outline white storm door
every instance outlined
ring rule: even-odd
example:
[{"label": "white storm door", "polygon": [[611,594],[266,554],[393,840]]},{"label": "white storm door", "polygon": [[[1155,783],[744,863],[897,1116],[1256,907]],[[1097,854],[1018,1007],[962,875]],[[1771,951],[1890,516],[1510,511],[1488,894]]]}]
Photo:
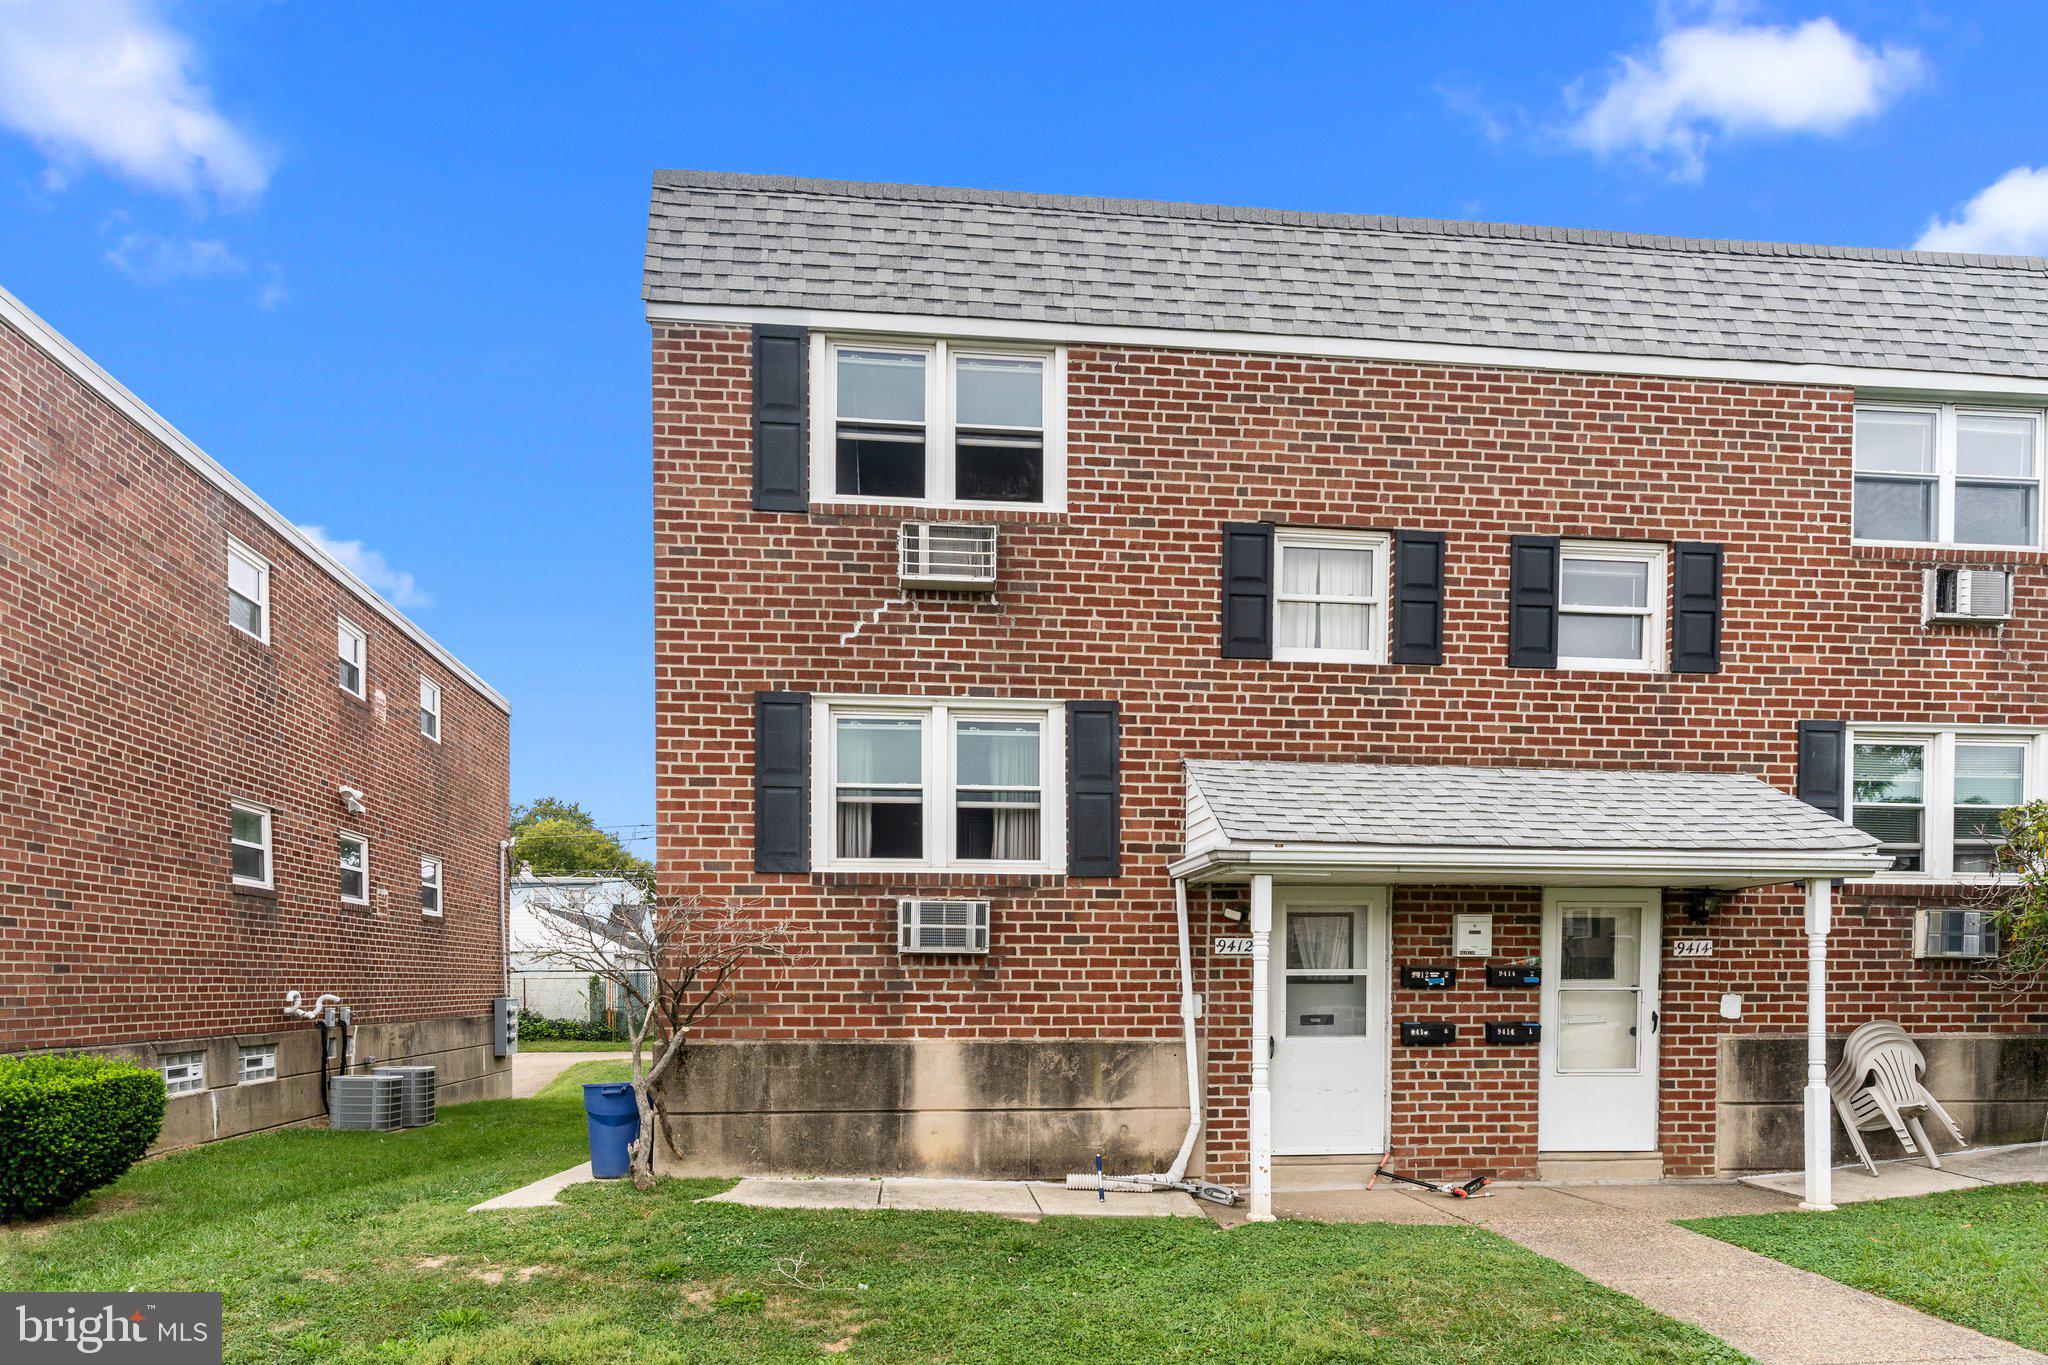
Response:
[{"label": "white storm door", "polygon": [[1378,1153],[1385,1150],[1389,1008],[1389,954],[1386,897],[1382,890],[1343,891],[1321,888],[1291,893],[1283,887],[1276,892],[1271,981],[1271,1076],[1272,1148],[1276,1155],[1352,1155]]},{"label": "white storm door", "polygon": [[1661,951],[1661,892],[1600,890],[1545,892],[1542,932],[1542,991],[1539,1100],[1539,1150],[1556,1152],[1651,1151],[1658,1149],[1658,968]]}]

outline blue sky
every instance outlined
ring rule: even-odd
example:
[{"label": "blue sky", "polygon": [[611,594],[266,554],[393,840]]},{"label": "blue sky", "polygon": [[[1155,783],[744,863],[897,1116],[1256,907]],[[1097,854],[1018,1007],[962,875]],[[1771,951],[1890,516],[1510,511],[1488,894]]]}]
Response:
[{"label": "blue sky", "polygon": [[1645,4],[1629,3],[1000,5],[259,3],[255,0],[0,0],[0,280],[289,516],[319,528],[514,703],[513,799],[559,794],[622,828],[653,820],[648,360],[638,284],[648,180],[655,167],[688,167],[1856,244],[2048,252],[2048,8],[2026,3]]}]

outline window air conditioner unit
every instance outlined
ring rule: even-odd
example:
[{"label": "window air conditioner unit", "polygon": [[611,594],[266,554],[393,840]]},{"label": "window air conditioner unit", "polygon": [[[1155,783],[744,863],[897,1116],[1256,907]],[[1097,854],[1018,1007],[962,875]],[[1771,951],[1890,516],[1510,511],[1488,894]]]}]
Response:
[{"label": "window air conditioner unit", "polygon": [[899,917],[899,949],[900,953],[953,954],[980,954],[988,952],[990,900],[982,899],[903,898],[898,901]]},{"label": "window air conditioner unit", "polygon": [[1994,915],[1989,911],[1946,908],[1916,910],[1914,925],[1914,957],[1920,958],[1980,959],[1998,956],[1999,938]]},{"label": "window air conditioner unit", "polygon": [[900,578],[903,585],[960,589],[989,589],[995,586],[997,574],[997,526],[951,523],[905,522],[900,529]]},{"label": "window air conditioner unit", "polygon": [[1939,567],[1929,571],[1928,620],[1939,622],[1984,623],[2004,621],[2011,616],[2012,576],[2009,570]]}]

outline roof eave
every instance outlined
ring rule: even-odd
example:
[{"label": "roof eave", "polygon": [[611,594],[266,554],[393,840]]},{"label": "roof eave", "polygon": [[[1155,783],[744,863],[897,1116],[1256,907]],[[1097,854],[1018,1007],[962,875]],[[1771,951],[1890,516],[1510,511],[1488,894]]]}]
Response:
[{"label": "roof eave", "polygon": [[1336,877],[1378,884],[1426,884],[1555,885],[1646,884],[1733,889],[1823,878],[1833,880],[1873,876],[1889,867],[1892,859],[1876,850],[1699,850],[1647,848],[1612,850],[1334,845],[1296,846],[1232,843],[1185,855],[1168,865],[1171,876],[1193,882],[1235,881],[1258,875],[1319,880]]}]

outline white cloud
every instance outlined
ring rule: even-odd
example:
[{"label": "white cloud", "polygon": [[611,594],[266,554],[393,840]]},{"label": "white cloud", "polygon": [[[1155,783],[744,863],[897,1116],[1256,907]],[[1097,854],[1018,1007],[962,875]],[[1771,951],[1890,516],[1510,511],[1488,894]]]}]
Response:
[{"label": "white cloud", "polygon": [[418,588],[413,575],[392,567],[381,552],[366,546],[361,541],[333,539],[322,526],[301,524],[298,529],[316,544],[393,604],[404,609],[426,608],[433,604],[432,596]]},{"label": "white cloud", "polygon": [[105,260],[133,280],[159,286],[180,279],[245,274],[248,266],[221,241],[212,239],[172,240],[150,232],[133,231],[124,233],[117,244],[105,253]]},{"label": "white cloud", "polygon": [[257,307],[271,311],[290,299],[290,293],[284,282],[282,269],[274,263],[266,267],[264,278],[256,296]]},{"label": "white cloud", "polygon": [[189,41],[171,27],[150,0],[0,0],[0,123],[32,141],[50,161],[44,176],[45,187],[58,190],[86,163],[97,162],[132,183],[197,202],[209,195],[229,206],[251,205],[269,184],[270,158],[217,108],[211,92],[197,79],[197,58]]},{"label": "white cloud", "polygon": [[1623,56],[1595,91],[1582,82],[1566,93],[1578,115],[1565,133],[1570,141],[1599,155],[1638,154],[1667,167],[1673,179],[1696,180],[1703,174],[1707,149],[1718,138],[1796,134],[1833,135],[1877,113],[1924,74],[1923,58],[1911,48],[1870,47],[1824,16],[1793,27],[1743,24],[1724,9],[1706,22],[1667,30],[1652,51]]},{"label": "white cloud", "polygon": [[1914,244],[1916,249],[2025,255],[2048,255],[2048,168],[2015,167],[1972,198],[1954,219],[1934,218]]}]

